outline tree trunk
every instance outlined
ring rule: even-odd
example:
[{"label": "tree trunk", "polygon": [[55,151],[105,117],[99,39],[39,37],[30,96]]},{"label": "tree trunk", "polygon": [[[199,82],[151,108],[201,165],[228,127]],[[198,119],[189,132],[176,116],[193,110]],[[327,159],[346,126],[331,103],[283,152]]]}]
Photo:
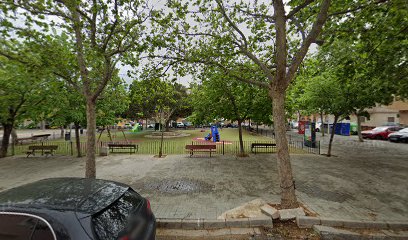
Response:
[{"label": "tree trunk", "polygon": [[324,137],[324,132],[325,134],[324,129],[324,123],[323,116],[324,118],[323,113],[323,112],[320,113],[321,121],[321,125],[320,129],[322,137]]},{"label": "tree trunk", "polygon": [[63,139],[64,138],[64,134],[65,130],[64,126],[60,126],[60,138]]},{"label": "tree trunk", "polygon": [[13,128],[11,133],[12,141],[13,144],[17,144],[17,140],[18,138],[17,133],[15,128]]},{"label": "tree trunk", "polygon": [[165,123],[165,131],[167,132],[171,131],[169,129],[169,125],[170,119],[168,119]]},{"label": "tree trunk", "polygon": [[161,114],[163,113],[160,113],[160,121],[159,125],[160,125],[161,136],[161,140],[159,150],[159,158],[163,157],[162,156],[162,152],[163,153],[162,151],[164,138],[164,133],[162,125],[162,121]]},{"label": "tree trunk", "polygon": [[286,125],[285,102],[285,93],[281,89],[270,92],[272,100],[273,114],[274,128],[276,136],[277,158],[277,162],[280,179],[281,195],[281,204],[282,208],[294,208],[298,207],[298,204],[295,192],[295,188],[290,159],[289,152],[288,143],[286,135]]},{"label": "tree trunk", "polygon": [[88,178],[96,178],[96,166],[95,162],[96,156],[96,111],[95,113],[96,104],[95,100],[89,99],[87,99],[87,104],[86,102],[87,110],[86,108],[87,114],[87,134],[86,132],[87,140],[86,162],[85,177]]},{"label": "tree trunk", "polygon": [[238,120],[239,137],[240,151],[240,155],[243,156],[245,154],[243,142],[242,131],[242,120]]},{"label": "tree trunk", "polygon": [[337,123],[339,117],[340,116],[336,115],[334,117],[333,127],[330,135],[329,145],[328,148],[327,156],[330,157],[331,155],[332,145],[335,133],[335,131]]},{"label": "tree trunk", "polygon": [[361,116],[357,114],[356,113],[357,119],[357,131],[358,137],[360,142],[364,142],[361,131]]},{"label": "tree trunk", "polygon": [[81,157],[82,156],[81,151],[80,141],[79,130],[80,127],[78,123],[74,123],[75,131],[76,148],[77,150],[77,157]]},{"label": "tree trunk", "polygon": [[3,126],[3,136],[1,144],[0,153],[0,158],[3,158],[7,156],[7,154],[9,143],[11,133],[13,129],[13,124],[6,123],[8,124],[2,124]]}]

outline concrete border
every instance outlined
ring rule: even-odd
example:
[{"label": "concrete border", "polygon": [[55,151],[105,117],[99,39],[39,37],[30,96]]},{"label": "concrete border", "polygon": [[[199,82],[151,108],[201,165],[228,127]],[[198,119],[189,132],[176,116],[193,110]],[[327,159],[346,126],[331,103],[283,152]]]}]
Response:
[{"label": "concrete border", "polygon": [[318,217],[300,216],[296,218],[296,222],[299,228],[311,228],[315,225],[320,225],[332,227],[339,227],[355,229],[381,229],[402,230],[408,230],[408,220],[404,222],[402,221],[379,221],[357,220],[348,220],[340,219],[326,218]]},{"label": "concrete border", "polygon": [[318,233],[322,240],[344,239],[351,240],[370,240],[375,239],[380,240],[399,239],[404,240],[408,239],[408,231],[398,231],[398,232],[390,230],[376,230],[379,232],[372,232],[364,233],[355,232],[350,229],[338,228],[327,226],[320,225],[316,225],[312,227],[316,233]]},{"label": "concrete border", "polygon": [[227,220],[219,219],[187,219],[159,218],[157,220],[157,228],[170,229],[199,230],[209,230],[229,228],[244,228],[267,227],[273,227],[273,222],[271,217],[259,217],[255,218],[248,218],[226,219]]},{"label": "concrete border", "polygon": [[[242,228],[269,227],[273,227],[273,221],[271,217],[266,216],[264,217],[251,218],[223,219],[187,219],[165,218],[157,218],[157,224],[158,228],[169,229],[202,230],[210,230],[228,228]],[[392,230],[408,230],[408,221],[379,221],[357,220],[349,220],[319,217],[299,216],[296,219],[297,226],[300,228],[313,228],[314,225],[319,225],[331,227],[337,227],[353,229],[369,229]]]}]

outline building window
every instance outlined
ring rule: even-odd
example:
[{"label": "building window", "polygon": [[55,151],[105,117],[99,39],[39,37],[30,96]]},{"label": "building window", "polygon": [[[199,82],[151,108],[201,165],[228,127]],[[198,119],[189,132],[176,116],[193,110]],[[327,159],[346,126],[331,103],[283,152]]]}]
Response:
[{"label": "building window", "polygon": [[395,117],[388,117],[388,122],[395,122]]}]

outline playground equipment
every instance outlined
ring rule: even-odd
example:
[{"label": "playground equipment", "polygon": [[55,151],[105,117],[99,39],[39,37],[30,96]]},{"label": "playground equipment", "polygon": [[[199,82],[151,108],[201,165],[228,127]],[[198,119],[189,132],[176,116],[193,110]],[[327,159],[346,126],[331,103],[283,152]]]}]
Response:
[{"label": "playground equipment", "polygon": [[208,134],[205,138],[206,141],[208,141],[212,139],[213,142],[219,142],[220,140],[220,136],[218,130],[216,126],[211,126],[211,133]]},{"label": "playground equipment", "polygon": [[141,125],[139,123],[135,123],[132,129],[130,130],[133,132],[139,132],[141,129]]}]

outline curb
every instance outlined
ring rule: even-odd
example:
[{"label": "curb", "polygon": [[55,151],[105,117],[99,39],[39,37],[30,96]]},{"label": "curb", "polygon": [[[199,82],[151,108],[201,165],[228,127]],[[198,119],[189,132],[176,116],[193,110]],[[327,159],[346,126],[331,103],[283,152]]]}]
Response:
[{"label": "curb", "polygon": [[400,230],[408,230],[408,220],[403,222],[401,221],[378,221],[356,220],[347,220],[341,219],[325,218],[304,216],[300,216],[296,218],[297,227],[302,228],[311,228],[316,225],[319,225],[331,227],[339,227],[355,229],[379,229]]},{"label": "curb", "polygon": [[408,239],[408,232],[406,231],[398,232],[386,230],[380,230],[379,232],[363,234],[344,229],[331,227],[320,225],[315,225],[313,228],[314,231],[318,233],[322,240],[346,239],[349,240],[370,240],[374,239],[379,240],[387,240]]},{"label": "curb", "polygon": [[156,220],[158,228],[169,229],[199,230],[208,230],[228,228],[242,228],[267,227],[273,227],[273,222],[271,217],[261,217],[257,218],[250,218],[228,219],[223,220],[215,219],[181,219],[159,218]]}]

